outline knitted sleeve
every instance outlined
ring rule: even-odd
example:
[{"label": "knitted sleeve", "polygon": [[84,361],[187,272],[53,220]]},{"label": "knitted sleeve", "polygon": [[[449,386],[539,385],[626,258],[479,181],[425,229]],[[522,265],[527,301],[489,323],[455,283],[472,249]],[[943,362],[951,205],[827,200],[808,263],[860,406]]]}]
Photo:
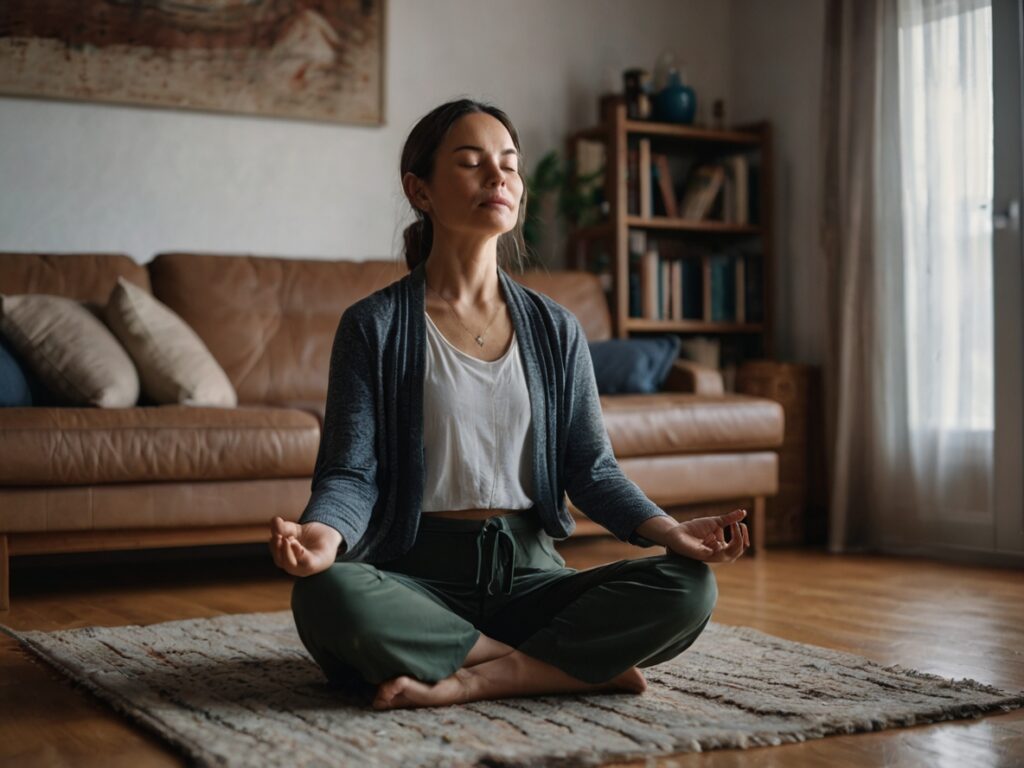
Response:
[{"label": "knitted sleeve", "polygon": [[375,382],[378,378],[365,330],[351,306],[341,317],[332,348],[324,422],[312,482],[312,494],[300,518],[299,523],[321,522],[339,531],[345,539],[339,553],[351,549],[365,533],[378,497],[376,443]]},{"label": "knitted sleeve", "polygon": [[592,361],[584,333],[577,319],[572,315],[568,336],[566,409],[569,414],[563,465],[565,488],[572,503],[589,518],[606,528],[620,540],[643,546],[652,546],[653,542],[634,534],[636,527],[649,518],[668,514],[646,496],[634,482],[625,476],[615,458],[604,423]]}]

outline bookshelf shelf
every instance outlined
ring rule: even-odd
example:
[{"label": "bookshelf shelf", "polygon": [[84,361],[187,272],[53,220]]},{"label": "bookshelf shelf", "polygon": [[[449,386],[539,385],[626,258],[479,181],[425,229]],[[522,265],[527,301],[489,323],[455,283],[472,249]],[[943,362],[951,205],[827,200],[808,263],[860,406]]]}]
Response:
[{"label": "bookshelf shelf", "polygon": [[595,183],[606,207],[607,220],[585,227],[569,228],[568,265],[599,273],[609,293],[614,332],[618,339],[641,333],[675,333],[698,344],[714,343],[719,348],[722,369],[750,359],[772,357],[773,313],[772,137],[769,123],[758,123],[724,130],[627,119],[624,98],[614,95],[600,98],[601,123],[569,134],[566,141],[567,154],[581,174],[594,179],[594,170],[604,169]]},{"label": "bookshelf shelf", "polygon": [[702,232],[726,234],[757,235],[761,234],[761,228],[756,225],[743,225],[714,220],[692,220],[679,218],[661,217],[653,217],[647,218],[638,216],[628,215],[625,220],[628,227],[673,230],[685,232]]},{"label": "bookshelf shelf", "polygon": [[[627,134],[641,136],[659,136],[683,139],[692,141],[753,146],[759,145],[762,140],[760,133],[732,130],[719,130],[644,121],[624,120],[624,127]],[[600,129],[591,129],[591,138],[599,138]]]},{"label": "bookshelf shelf", "polygon": [[655,320],[631,317],[627,321],[627,327],[630,331],[645,332],[657,331],[662,332],[728,333],[738,333],[761,334],[764,330],[762,324],[746,323],[710,322],[699,320]]}]

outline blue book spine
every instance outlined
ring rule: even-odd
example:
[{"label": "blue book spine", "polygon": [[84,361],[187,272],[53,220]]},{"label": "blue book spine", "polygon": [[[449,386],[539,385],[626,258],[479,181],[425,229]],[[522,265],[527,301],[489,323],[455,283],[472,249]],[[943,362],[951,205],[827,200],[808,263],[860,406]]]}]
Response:
[{"label": "blue book spine", "polygon": [[702,278],[700,262],[692,259],[684,259],[682,263],[683,296],[683,315],[685,319],[701,319],[703,310],[702,305]]},{"label": "blue book spine", "polygon": [[735,320],[735,265],[733,259],[726,255],[713,255],[711,259],[711,302],[711,319],[715,322],[727,322]]}]

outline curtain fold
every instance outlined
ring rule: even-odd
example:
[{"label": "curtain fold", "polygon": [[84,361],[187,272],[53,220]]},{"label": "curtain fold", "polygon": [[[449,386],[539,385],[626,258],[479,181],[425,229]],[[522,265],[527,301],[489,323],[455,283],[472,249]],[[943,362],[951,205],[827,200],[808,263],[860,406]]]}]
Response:
[{"label": "curtain fold", "polygon": [[834,552],[855,549],[932,554],[959,543],[982,547],[992,527],[992,338],[991,231],[992,143],[990,10],[986,0],[830,0],[827,15],[823,111],[821,243],[827,276],[829,345],[825,368],[827,457],[831,473],[829,548]]}]

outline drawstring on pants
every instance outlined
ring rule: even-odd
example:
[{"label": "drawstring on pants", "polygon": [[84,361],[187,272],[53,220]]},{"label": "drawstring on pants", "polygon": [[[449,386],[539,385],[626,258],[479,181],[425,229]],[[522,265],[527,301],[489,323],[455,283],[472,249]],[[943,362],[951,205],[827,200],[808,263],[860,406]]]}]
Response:
[{"label": "drawstring on pants", "polygon": [[[499,586],[503,594],[512,594],[516,553],[516,542],[507,521],[503,516],[495,516],[487,519],[480,530],[476,540],[477,550],[477,564],[476,583],[478,590],[483,584],[486,577],[486,595],[495,595]],[[489,571],[485,577],[484,568],[485,561],[489,562]],[[489,549],[489,557],[485,554]]]}]

